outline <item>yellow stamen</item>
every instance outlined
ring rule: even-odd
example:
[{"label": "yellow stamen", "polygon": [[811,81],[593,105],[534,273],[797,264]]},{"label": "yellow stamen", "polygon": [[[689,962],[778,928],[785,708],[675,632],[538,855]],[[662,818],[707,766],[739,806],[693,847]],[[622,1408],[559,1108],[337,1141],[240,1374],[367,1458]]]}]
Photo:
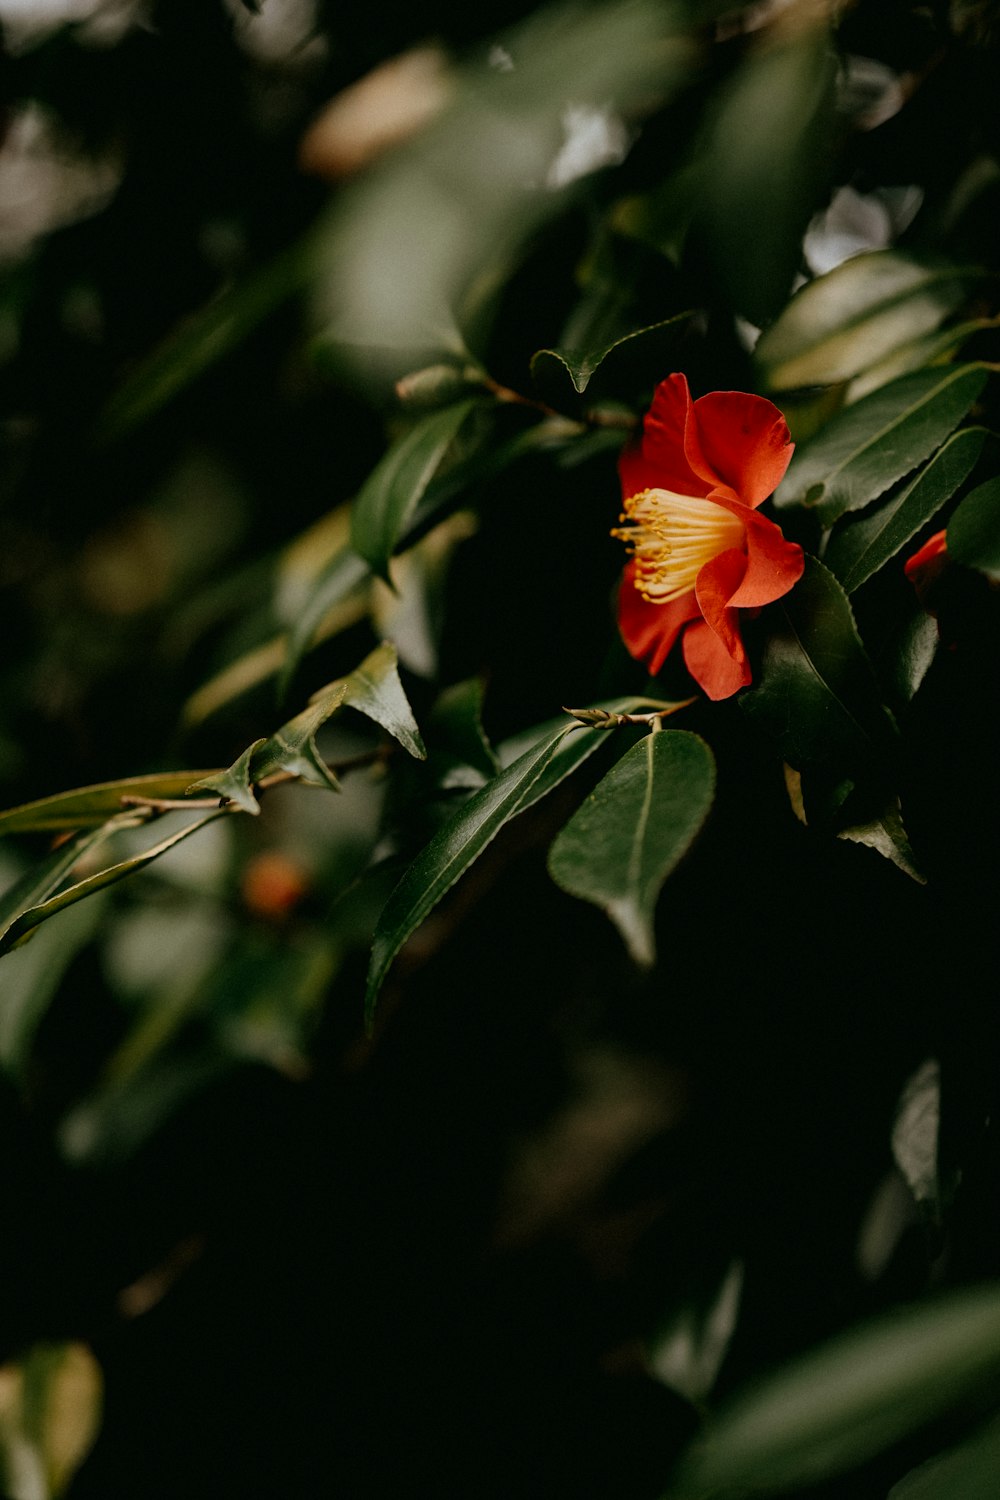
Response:
[{"label": "yellow stamen", "polygon": [[636,563],[635,586],[645,599],[657,604],[665,604],[691,591],[702,567],[720,553],[743,543],[744,529],[742,522],[727,509],[711,501],[652,488],[625,499],[621,521],[625,524],[612,530],[612,535],[624,541],[632,552]]}]

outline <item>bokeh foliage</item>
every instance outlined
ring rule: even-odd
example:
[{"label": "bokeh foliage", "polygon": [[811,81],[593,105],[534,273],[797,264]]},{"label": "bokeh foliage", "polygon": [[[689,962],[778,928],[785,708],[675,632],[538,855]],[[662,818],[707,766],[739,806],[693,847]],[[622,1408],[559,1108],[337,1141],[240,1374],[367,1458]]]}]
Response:
[{"label": "bokeh foliage", "polygon": [[[998,802],[998,194],[996,5],[665,3],[367,9],[323,0],[96,0],[93,5],[0,6],[6,95],[0,165],[3,716],[0,720],[0,1034],[5,1130],[0,1435],[8,1500],[133,1496],[630,1496],[975,1497],[998,1489],[997,1030],[989,964]],[[661,378],[681,369],[695,391],[757,390],[785,412],[797,449],[772,514],[809,555],[797,588],[746,626],[754,683],[731,702],[706,703],[674,656],[651,682],[616,635],[618,457]],[[914,587],[903,562],[944,527],[946,559]]]}]

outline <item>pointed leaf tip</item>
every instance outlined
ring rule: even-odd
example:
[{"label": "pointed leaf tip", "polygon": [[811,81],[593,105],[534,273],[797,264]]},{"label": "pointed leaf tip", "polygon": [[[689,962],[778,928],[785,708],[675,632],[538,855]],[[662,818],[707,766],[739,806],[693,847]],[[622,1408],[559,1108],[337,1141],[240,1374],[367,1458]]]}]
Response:
[{"label": "pointed leaf tip", "polygon": [[260,805],[254,793],[251,778],[251,766],[257,750],[266,742],[261,737],[247,747],[230,767],[194,782],[186,788],[185,795],[193,795],[199,792],[216,792],[223,803],[233,803],[252,816],[260,815]]},{"label": "pointed leaf tip", "polygon": [[863,517],[843,519],[833,530],[823,561],[850,594],[870,578],[919,532],[964,482],[975,466],[985,441],[986,431],[980,427],[967,427],[953,434],[899,494]]},{"label": "pointed leaf tip", "polygon": [[390,641],[385,641],[371,653],[344,681],[345,688],[344,703],[362,713],[385,729],[416,759],[425,759],[427,752],[398,674],[398,658],[395,645]]},{"label": "pointed leaf tip", "polygon": [[686,731],[662,731],[651,734],[630,748],[593,791],[551,846],[548,865],[554,881],[567,891],[602,908],[618,928],[632,957],[645,968],[655,963],[654,912],[663,883],[687,851],[707,817],[714,797],[715,765],[711,750],[699,737]]}]

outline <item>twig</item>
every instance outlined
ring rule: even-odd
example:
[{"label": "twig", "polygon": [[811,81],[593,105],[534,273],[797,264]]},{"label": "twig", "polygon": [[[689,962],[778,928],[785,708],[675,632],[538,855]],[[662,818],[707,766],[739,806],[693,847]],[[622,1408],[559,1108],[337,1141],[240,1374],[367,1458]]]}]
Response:
[{"label": "twig", "polygon": [[[174,811],[212,810],[229,801],[232,806],[231,799],[217,797],[177,799],[163,798],[148,798],[126,795],[119,800],[123,808],[144,811],[152,818]],[[337,762],[327,763],[328,768],[334,776],[342,775],[351,770],[385,761],[394,753],[394,745],[388,744],[371,751],[362,752]],[[257,796],[278,785],[299,780],[299,774],[288,771],[277,771],[250,786]]]},{"label": "twig", "polygon": [[[480,379],[480,384],[500,402],[525,406],[535,410],[548,417],[564,421],[576,420],[556,410],[544,402],[527,396],[501,384],[485,373]],[[631,432],[638,424],[638,418],[631,413],[589,408],[580,415],[579,422],[583,425],[596,427],[617,428]]]},{"label": "twig", "polygon": [[578,722],[586,726],[603,730],[608,730],[625,725],[640,725],[657,729],[661,728],[663,719],[690,705],[696,701],[695,696],[688,699],[665,704],[648,713],[631,713],[611,711],[600,708],[575,709],[564,707],[563,711],[569,714]]}]

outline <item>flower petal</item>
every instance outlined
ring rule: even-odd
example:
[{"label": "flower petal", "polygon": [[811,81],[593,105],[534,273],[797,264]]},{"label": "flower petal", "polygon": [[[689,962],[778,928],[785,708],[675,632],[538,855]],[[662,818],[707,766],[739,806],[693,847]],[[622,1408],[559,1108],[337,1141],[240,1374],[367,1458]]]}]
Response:
[{"label": "flower petal", "polygon": [[736,610],[731,601],[738,592],[746,570],[747,559],[740,548],[731,548],[719,554],[704,566],[699,574],[695,590],[699,610],[709,625],[723,641],[734,658],[742,656],[743,648],[739,632]]},{"label": "flower petal", "polygon": [[641,446],[626,449],[621,458],[619,469],[626,498],[644,489],[656,487],[697,498],[704,497],[717,481],[713,477],[703,478],[692,468],[686,455],[686,434],[691,430],[693,406],[686,377],[676,372],[657,386],[644,421]]},{"label": "flower petal", "polygon": [[779,409],[764,398],[742,392],[720,391],[707,394],[693,403],[685,438],[685,457],[694,471],[704,479],[728,487],[747,505],[754,508],[774,492],[784,475],[794,450],[787,425]]},{"label": "flower petal", "polygon": [[751,675],[745,656],[739,661],[733,659],[725,645],[705,621],[698,621],[688,626],[683,639],[683,653],[688,671],[710,699],[717,701],[728,698],[751,681]]},{"label": "flower petal", "polygon": [[740,517],[744,524],[746,539],[746,567],[738,588],[728,602],[731,608],[758,608],[784,596],[798,581],[804,570],[804,553],[797,543],[787,541],[778,526],[767,518],[717,493],[710,498]]},{"label": "flower petal", "polygon": [[946,541],[946,529],[941,529],[930,537],[904,564],[905,577],[913,584],[920,606],[936,617],[936,610],[933,605],[936,583],[948,565],[948,557]]},{"label": "flower petal", "polygon": [[740,549],[733,548],[719,554],[700,571],[696,587],[697,602],[704,622],[688,628],[684,641],[684,656],[689,670],[710,697],[715,699],[727,697],[752,679],[740,633],[738,612],[729,602],[738,592],[746,570],[746,558]]},{"label": "flower petal", "polygon": [[635,562],[630,562],[626,568],[619,593],[618,622],[623,640],[632,657],[647,663],[651,674],[655,675],[660,669],[684,625],[699,616],[700,612],[694,590],[667,604],[654,604],[644,598],[635,587]]},{"label": "flower petal", "polygon": [[946,556],[946,530],[942,529],[932,535],[904,564],[904,574],[915,586],[925,581],[925,573],[932,577],[936,577],[943,565],[941,560]]}]

